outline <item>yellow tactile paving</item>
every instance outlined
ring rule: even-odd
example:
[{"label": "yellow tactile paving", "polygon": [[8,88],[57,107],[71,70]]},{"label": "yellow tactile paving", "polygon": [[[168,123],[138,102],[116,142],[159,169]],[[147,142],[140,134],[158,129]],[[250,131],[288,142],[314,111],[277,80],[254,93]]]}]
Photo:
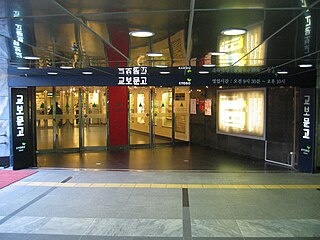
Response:
[{"label": "yellow tactile paving", "polygon": [[55,182],[17,182],[13,185],[22,186],[35,186],[54,187],[52,186],[61,187],[80,187],[87,188],[85,187],[92,188],[131,188],[164,188],[179,189],[183,188],[196,189],[320,189],[320,185],[296,184],[298,185],[290,184],[284,185],[268,184],[264,185],[262,184],[247,184],[249,185],[243,184],[160,184],[152,183],[154,184],[142,183],[73,183],[69,182],[65,183]]}]

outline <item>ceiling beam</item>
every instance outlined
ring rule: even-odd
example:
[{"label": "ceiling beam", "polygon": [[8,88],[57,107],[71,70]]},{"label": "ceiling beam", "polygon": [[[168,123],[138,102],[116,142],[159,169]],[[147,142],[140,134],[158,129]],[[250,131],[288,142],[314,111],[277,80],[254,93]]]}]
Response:
[{"label": "ceiling beam", "polygon": [[192,30],[193,26],[194,14],[195,0],[191,0],[190,3],[189,23],[188,28],[187,44],[186,53],[186,66],[190,65],[189,64],[189,59],[191,55],[191,51],[192,37]]}]

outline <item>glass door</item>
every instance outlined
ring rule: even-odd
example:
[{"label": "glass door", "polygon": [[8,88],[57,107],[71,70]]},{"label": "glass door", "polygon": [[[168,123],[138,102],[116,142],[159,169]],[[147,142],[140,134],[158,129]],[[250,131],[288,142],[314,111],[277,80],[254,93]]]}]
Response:
[{"label": "glass door", "polygon": [[173,118],[173,114],[172,88],[164,87],[155,87],[152,99],[153,128],[153,145],[166,144],[172,144],[173,125],[172,124]]},{"label": "glass door", "polygon": [[82,131],[83,140],[82,144],[83,148],[90,148],[97,149],[106,148],[107,144],[107,87],[84,87],[82,93],[81,111],[81,117]]},{"label": "glass door", "polygon": [[150,120],[151,122],[150,113],[150,88],[146,87],[130,87],[129,90],[129,142],[131,146],[144,145],[150,145],[151,141],[150,131],[151,129]]}]

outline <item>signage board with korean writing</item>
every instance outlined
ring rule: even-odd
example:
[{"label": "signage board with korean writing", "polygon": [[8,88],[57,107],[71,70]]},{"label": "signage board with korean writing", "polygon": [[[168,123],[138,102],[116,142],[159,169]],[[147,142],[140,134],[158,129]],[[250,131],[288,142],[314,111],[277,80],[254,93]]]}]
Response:
[{"label": "signage board with korean writing", "polygon": [[12,102],[12,127],[13,149],[13,170],[19,169],[26,168],[33,166],[35,158],[34,152],[33,139],[33,135],[31,131],[28,107],[28,93],[27,88],[11,88]]},{"label": "signage board with korean writing", "polygon": [[217,96],[218,100],[217,123],[217,133],[222,134],[265,140],[265,126],[266,104],[266,99],[265,89],[261,88],[257,89],[252,88],[250,89],[243,89],[223,90],[219,90]]},{"label": "signage board with korean writing", "polygon": [[300,113],[301,125],[299,147],[299,161],[298,165],[300,171],[307,172],[313,172],[314,164],[314,156],[315,148],[314,150],[315,126],[315,89],[311,88],[301,88],[300,95]]}]

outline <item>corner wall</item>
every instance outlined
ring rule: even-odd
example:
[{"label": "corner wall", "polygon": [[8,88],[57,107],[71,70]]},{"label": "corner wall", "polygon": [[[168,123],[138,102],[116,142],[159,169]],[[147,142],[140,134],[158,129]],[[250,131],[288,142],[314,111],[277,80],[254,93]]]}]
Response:
[{"label": "corner wall", "polygon": [[[9,55],[8,57],[9,50],[8,49],[7,41],[4,37],[0,37],[0,166],[6,166],[9,164],[10,152],[10,137],[9,106],[9,97],[8,78],[7,71]],[[0,19],[0,32],[2,35],[9,36],[8,21],[4,18]],[[6,8],[5,10],[6,5],[5,0],[0,0],[0,17],[6,16]]]}]

